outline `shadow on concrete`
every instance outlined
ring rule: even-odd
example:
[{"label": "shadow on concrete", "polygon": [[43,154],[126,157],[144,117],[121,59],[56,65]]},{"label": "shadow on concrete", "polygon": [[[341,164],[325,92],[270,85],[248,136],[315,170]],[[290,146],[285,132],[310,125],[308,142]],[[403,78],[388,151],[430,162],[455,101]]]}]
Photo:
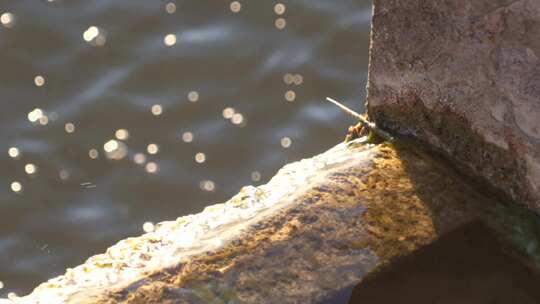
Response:
[{"label": "shadow on concrete", "polygon": [[499,241],[492,231],[478,221],[463,226],[444,236],[439,240],[412,254],[401,258],[377,275],[368,278],[354,288],[349,304],[366,303],[375,304],[398,303],[432,304],[469,303],[480,304],[515,303],[526,304],[540,303],[540,290],[538,286],[540,276],[516,260],[504,253]]}]

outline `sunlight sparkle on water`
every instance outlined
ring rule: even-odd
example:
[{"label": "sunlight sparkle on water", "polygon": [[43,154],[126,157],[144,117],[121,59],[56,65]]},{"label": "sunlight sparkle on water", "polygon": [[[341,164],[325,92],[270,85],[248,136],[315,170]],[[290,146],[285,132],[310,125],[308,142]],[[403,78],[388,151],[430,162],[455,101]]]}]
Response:
[{"label": "sunlight sparkle on water", "polygon": [[143,227],[144,232],[149,233],[149,232],[153,232],[155,228],[154,224],[151,222],[146,222],[144,223],[142,229]]},{"label": "sunlight sparkle on water", "polygon": [[124,141],[128,139],[129,138],[129,134],[128,130],[124,129],[119,129],[115,131],[115,137],[119,140],[124,140]]},{"label": "sunlight sparkle on water", "polygon": [[18,158],[20,156],[20,152],[18,148],[14,147],[10,147],[8,150],[8,155],[12,158]]},{"label": "sunlight sparkle on water", "polygon": [[103,147],[104,151],[108,153],[112,152],[117,149],[118,149],[118,141],[114,140],[110,140],[106,142]]},{"label": "sunlight sparkle on water", "polygon": [[114,140],[116,139],[111,139],[104,144],[103,148],[105,152],[105,156],[109,159],[118,160],[122,159],[126,156],[128,152],[128,148],[126,144],[120,141]]},{"label": "sunlight sparkle on water", "polygon": [[67,133],[71,133],[75,132],[75,125],[72,123],[69,122],[65,124],[65,130]]},{"label": "sunlight sparkle on water", "polygon": [[223,117],[226,119],[231,119],[235,113],[235,109],[231,107],[226,107],[222,112]]},{"label": "sunlight sparkle on water", "polygon": [[303,76],[299,74],[295,74],[297,75],[294,75],[294,79],[293,81],[295,85],[301,85],[303,82]]},{"label": "sunlight sparkle on water", "polygon": [[188,100],[192,102],[195,102],[199,100],[199,93],[196,91],[192,91],[188,93]]},{"label": "sunlight sparkle on water", "polygon": [[283,18],[279,18],[275,20],[275,27],[280,30],[284,29],[286,26],[286,20]]},{"label": "sunlight sparkle on water", "polygon": [[204,163],[206,160],[206,155],[204,153],[200,152],[198,153],[196,153],[195,157],[195,161],[198,163]]},{"label": "sunlight sparkle on water", "polygon": [[15,181],[11,183],[11,190],[16,193],[20,193],[22,190],[22,184],[20,182],[16,181]]},{"label": "sunlight sparkle on water", "polygon": [[199,185],[202,190],[206,191],[211,192],[215,191],[215,183],[213,181],[207,180],[202,180]]},{"label": "sunlight sparkle on water", "polygon": [[240,125],[245,122],[244,117],[241,113],[236,113],[232,116],[231,121],[232,123],[236,125]]},{"label": "sunlight sparkle on water", "polygon": [[251,180],[255,182],[257,182],[261,180],[261,174],[257,171],[253,171],[251,174]]},{"label": "sunlight sparkle on water", "polygon": [[33,164],[31,163],[29,163],[25,165],[25,172],[30,175],[35,174],[37,171],[37,167]]},{"label": "sunlight sparkle on water", "polygon": [[285,13],[286,9],[285,5],[281,3],[279,3],[274,6],[274,11],[277,15],[281,15]]},{"label": "sunlight sparkle on water", "polygon": [[290,102],[294,101],[296,97],[296,93],[292,90],[288,90],[285,94],[285,99]]},{"label": "sunlight sparkle on water", "polygon": [[94,39],[99,36],[100,32],[98,27],[94,26],[90,26],[83,34],[83,39],[88,42],[92,41]]},{"label": "sunlight sparkle on water", "polygon": [[39,124],[42,125],[47,125],[49,121],[49,120],[48,116],[44,115],[42,115],[39,119]]},{"label": "sunlight sparkle on water", "polygon": [[153,115],[158,116],[162,114],[163,110],[162,106],[158,104],[151,106],[151,111]]},{"label": "sunlight sparkle on water", "polygon": [[136,153],[133,157],[133,161],[137,164],[141,165],[145,163],[146,161],[146,156],[142,153]]},{"label": "sunlight sparkle on water", "polygon": [[240,2],[238,1],[234,1],[230,3],[230,9],[233,13],[237,13],[240,12],[242,6]]},{"label": "sunlight sparkle on water", "polygon": [[38,75],[34,78],[34,82],[36,86],[40,87],[44,85],[45,84],[45,80],[43,76],[39,75]]},{"label": "sunlight sparkle on water", "polygon": [[159,151],[159,146],[156,144],[152,143],[147,146],[147,152],[150,154],[157,154]]},{"label": "sunlight sparkle on water", "polygon": [[97,149],[90,149],[88,154],[91,159],[97,159],[99,155],[99,153]]},{"label": "sunlight sparkle on water", "polygon": [[292,74],[288,73],[283,76],[283,80],[285,84],[289,85],[293,84],[294,80],[294,76]]},{"label": "sunlight sparkle on water", "polygon": [[4,27],[9,28],[10,28],[13,26],[15,17],[14,16],[12,13],[8,12],[1,14],[0,16],[0,21]]},{"label": "sunlight sparkle on water", "polygon": [[41,109],[37,108],[35,108],[35,109],[28,113],[27,117],[30,122],[36,122],[43,116],[43,112]]},{"label": "sunlight sparkle on water", "polygon": [[285,148],[289,148],[291,146],[292,142],[292,140],[288,137],[285,137],[281,138],[280,142],[282,147]]},{"label": "sunlight sparkle on water", "polygon": [[192,142],[194,137],[192,132],[184,132],[182,135],[182,140],[187,143],[188,143]]},{"label": "sunlight sparkle on water", "polygon": [[159,171],[159,167],[157,163],[153,162],[150,162],[146,164],[145,168],[148,173],[150,173],[154,174],[158,172]]},{"label": "sunlight sparkle on water", "polygon": [[167,34],[164,38],[164,44],[167,46],[171,46],[175,44],[176,44],[176,35],[172,34]]},{"label": "sunlight sparkle on water", "polygon": [[172,14],[176,12],[176,7],[175,3],[170,2],[166,4],[165,9],[167,13]]}]

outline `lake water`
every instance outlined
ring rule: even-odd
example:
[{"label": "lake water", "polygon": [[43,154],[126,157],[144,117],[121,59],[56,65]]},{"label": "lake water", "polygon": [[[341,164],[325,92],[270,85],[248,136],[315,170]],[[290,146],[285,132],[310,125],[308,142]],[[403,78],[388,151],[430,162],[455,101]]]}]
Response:
[{"label": "lake water", "polygon": [[294,0],[290,1],[255,1],[189,0],[171,2],[138,0],[93,1],[55,0],[3,0],[0,6],[0,242],[0,297],[12,292],[25,295],[39,282],[63,273],[66,267],[78,265],[91,255],[100,253],[120,239],[141,234],[143,225],[201,211],[205,206],[227,200],[244,185],[264,183],[284,164],[319,153],[340,141],[352,121],[333,106],[323,101],[326,96],[333,96],[361,112],[366,84],[371,6],[369,1]]}]

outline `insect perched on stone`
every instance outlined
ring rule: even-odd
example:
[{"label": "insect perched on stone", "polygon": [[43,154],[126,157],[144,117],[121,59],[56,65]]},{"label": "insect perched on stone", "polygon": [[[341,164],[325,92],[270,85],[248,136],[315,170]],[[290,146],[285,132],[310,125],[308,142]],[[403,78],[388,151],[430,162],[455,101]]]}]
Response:
[{"label": "insect perched on stone", "polygon": [[327,96],[326,100],[334,104],[346,113],[360,121],[357,125],[349,127],[347,136],[345,141],[349,141],[362,136],[367,135],[374,135],[381,138],[386,141],[393,141],[394,137],[389,133],[377,127],[375,123],[368,120],[365,116],[358,113],[347,107],[341,103]]},{"label": "insect perched on stone", "polygon": [[344,142],[348,142],[361,137],[370,135],[369,134],[369,130],[363,126],[365,125],[360,122],[353,126],[349,126],[347,134]]}]

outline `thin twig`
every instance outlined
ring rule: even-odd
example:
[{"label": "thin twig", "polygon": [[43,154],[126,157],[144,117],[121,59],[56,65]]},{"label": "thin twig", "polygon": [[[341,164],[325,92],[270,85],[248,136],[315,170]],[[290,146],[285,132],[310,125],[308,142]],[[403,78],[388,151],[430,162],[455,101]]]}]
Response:
[{"label": "thin twig", "polygon": [[375,123],[369,121],[363,116],[358,113],[347,107],[341,103],[327,96],[326,100],[334,104],[344,111],[346,113],[352,116],[358,120],[362,123],[364,127],[373,132],[377,135],[384,139],[388,141],[392,141],[394,139],[392,135],[385,131],[377,127]]}]

